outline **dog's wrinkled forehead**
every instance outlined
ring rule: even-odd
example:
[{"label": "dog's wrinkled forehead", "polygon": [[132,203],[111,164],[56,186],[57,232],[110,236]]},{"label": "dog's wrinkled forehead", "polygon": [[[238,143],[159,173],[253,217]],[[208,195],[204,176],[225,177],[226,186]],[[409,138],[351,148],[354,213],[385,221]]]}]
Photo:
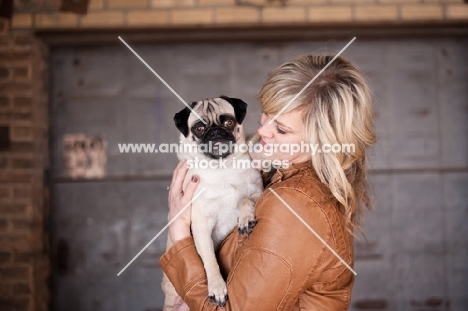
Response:
[{"label": "dog's wrinkled forehead", "polygon": [[[211,122],[220,123],[219,116],[228,114],[234,117],[235,113],[233,106],[225,100],[221,98],[211,98],[198,101],[196,103],[192,108],[209,126]],[[200,121],[198,117],[193,113],[191,113],[188,120],[189,125],[195,124],[196,122]]]}]

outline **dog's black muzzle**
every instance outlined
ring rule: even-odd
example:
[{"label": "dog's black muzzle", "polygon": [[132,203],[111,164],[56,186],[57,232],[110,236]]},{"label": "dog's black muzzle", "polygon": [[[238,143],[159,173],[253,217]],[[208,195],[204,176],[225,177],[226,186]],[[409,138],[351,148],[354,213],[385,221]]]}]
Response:
[{"label": "dog's black muzzle", "polygon": [[201,143],[211,146],[205,153],[208,156],[212,158],[225,158],[231,153],[230,146],[236,142],[235,138],[231,131],[222,127],[217,126],[213,126],[206,130]]}]

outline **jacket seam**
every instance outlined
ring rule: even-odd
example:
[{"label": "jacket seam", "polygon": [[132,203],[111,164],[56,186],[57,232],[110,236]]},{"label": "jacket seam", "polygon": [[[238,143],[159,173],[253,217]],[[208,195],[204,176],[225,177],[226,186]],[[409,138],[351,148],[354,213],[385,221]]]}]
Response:
[{"label": "jacket seam", "polygon": [[182,247],[178,250],[171,256],[167,260],[166,264],[162,267],[160,267],[164,270],[167,267],[174,257],[176,257],[176,255],[186,248],[192,246],[192,244],[187,244],[189,245],[186,245]]},{"label": "jacket seam", "polygon": [[317,269],[321,264],[323,260],[325,253],[326,247],[324,246],[322,246],[321,251],[317,259],[317,264],[312,267],[311,268],[308,275],[308,280],[312,278],[312,274],[317,271]]},{"label": "jacket seam", "polygon": [[[327,214],[324,212],[322,204],[321,204],[308,194],[301,190],[293,187],[285,186],[281,186],[275,189],[287,189],[291,190],[296,191],[302,194],[313,201],[320,209],[321,213],[326,217],[328,224],[332,227],[331,221]],[[312,274],[321,263],[325,254],[326,246],[322,245],[321,251],[318,261],[317,259],[317,264],[312,268],[309,274],[309,278]],[[333,239],[333,241],[337,246],[337,239],[333,229],[329,231],[331,231],[331,235]],[[345,270],[346,266],[338,275],[337,277],[330,281],[328,282],[334,282],[338,277],[342,275]],[[321,272],[325,273],[331,269],[326,269],[328,270]]]},{"label": "jacket seam", "polygon": [[233,231],[231,231],[224,239],[221,243],[218,248],[218,250],[222,248],[222,247],[226,242],[228,239],[233,233]]},{"label": "jacket seam", "polygon": [[326,287],[334,283],[336,283],[338,278],[343,277],[344,273],[348,270],[347,269],[346,267],[343,267],[341,271],[338,273],[336,277],[331,280],[324,282],[319,282],[315,284],[320,284],[323,286],[321,287]]},{"label": "jacket seam", "polygon": [[[323,215],[325,216],[330,227],[333,227],[331,221],[330,217],[325,212],[321,203],[317,202],[314,198],[302,190],[300,189],[283,186],[284,187],[279,187],[276,189],[290,189],[298,192],[301,193],[313,201],[320,209]],[[330,230],[333,238],[333,242],[338,246],[337,238],[335,234],[334,230]],[[345,237],[344,233],[340,225],[339,227],[338,229],[343,237]]]},{"label": "jacket seam", "polygon": [[284,263],[284,265],[288,268],[289,274],[289,283],[287,289],[285,293],[278,304],[277,309],[278,310],[280,310],[280,306],[284,303],[285,297],[290,293],[292,285],[292,268],[289,262],[281,256],[280,257],[277,253],[270,250],[266,248],[258,247],[246,247],[245,251],[243,251],[243,253],[238,259],[236,263],[232,268],[232,272],[226,283],[230,284],[232,280],[232,276],[234,275],[236,271],[238,266],[242,260],[241,260],[249,251],[253,250],[257,250],[261,252],[269,254],[273,256],[279,260]]},{"label": "jacket seam", "polygon": [[193,278],[193,280],[188,283],[184,288],[184,296],[186,296],[189,291],[198,283],[204,280],[206,277],[205,273],[201,274],[197,277]]}]

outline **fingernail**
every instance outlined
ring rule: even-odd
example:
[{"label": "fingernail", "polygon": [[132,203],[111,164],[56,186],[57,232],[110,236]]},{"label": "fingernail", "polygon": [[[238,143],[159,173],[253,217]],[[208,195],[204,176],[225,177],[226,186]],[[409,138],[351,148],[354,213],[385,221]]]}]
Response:
[{"label": "fingernail", "polygon": [[193,175],[191,179],[191,181],[195,183],[198,182],[199,179],[197,175]]}]

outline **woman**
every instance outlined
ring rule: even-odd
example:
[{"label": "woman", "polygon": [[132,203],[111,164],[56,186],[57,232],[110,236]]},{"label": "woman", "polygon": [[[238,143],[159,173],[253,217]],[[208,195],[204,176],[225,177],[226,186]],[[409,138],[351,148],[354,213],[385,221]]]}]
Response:
[{"label": "woman", "polygon": [[[266,154],[252,155],[256,158],[288,160],[290,165],[278,169],[264,181],[266,188],[256,204],[257,225],[246,239],[235,230],[228,236],[220,247],[219,260],[221,271],[226,278],[229,297],[224,307],[218,307],[207,299],[207,283],[202,262],[197,253],[190,232],[190,210],[188,209],[170,225],[168,234],[175,244],[161,257],[160,264],[185,303],[179,299],[174,310],[278,310],[346,310],[350,303],[354,275],[289,209],[285,203],[295,211],[349,266],[353,265],[353,238],[360,229],[359,223],[364,207],[371,207],[366,190],[366,174],[365,161],[366,149],[375,143],[372,108],[369,91],[363,76],[351,63],[339,57],[275,119],[275,115],[289,103],[315,75],[331,61],[332,55],[309,55],[296,58],[282,65],[270,73],[258,97],[263,109],[259,131],[262,145],[311,143],[320,146],[339,144],[354,144],[354,152],[328,152],[324,149],[315,153],[304,151],[293,154],[277,151],[268,158]],[[170,220],[190,201],[197,186],[197,176],[182,190],[182,183],[187,171],[186,165],[182,161],[175,170],[169,194]]]}]

